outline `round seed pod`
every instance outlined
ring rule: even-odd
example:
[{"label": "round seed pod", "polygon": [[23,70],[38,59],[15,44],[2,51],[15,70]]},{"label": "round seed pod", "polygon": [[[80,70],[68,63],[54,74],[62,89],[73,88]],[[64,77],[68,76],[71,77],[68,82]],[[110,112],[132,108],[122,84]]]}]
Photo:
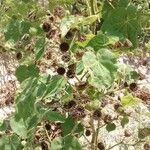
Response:
[{"label": "round seed pod", "polygon": [[121,105],[119,103],[115,103],[117,104],[114,104],[114,109],[117,110],[118,110],[118,109]]},{"label": "round seed pod", "polygon": [[70,101],[66,104],[65,103],[64,108],[69,109],[76,106],[76,102],[72,100]]},{"label": "round seed pod", "polygon": [[105,150],[105,147],[103,143],[101,142],[99,142],[97,146],[99,150]]},{"label": "round seed pod", "polygon": [[135,83],[131,83],[129,86],[129,87],[131,91],[135,91],[137,88],[137,84]]},{"label": "round seed pod", "polygon": [[42,150],[48,150],[48,146],[46,142],[42,141],[41,144],[41,146]]},{"label": "round seed pod", "polygon": [[70,55],[68,54],[64,54],[61,59],[63,60],[61,61],[68,62],[70,61]]},{"label": "round seed pod", "polygon": [[71,70],[68,70],[66,74],[67,77],[70,78],[74,78],[75,76],[75,72]]},{"label": "round seed pod", "polygon": [[130,137],[131,135],[130,131],[126,130],[124,132],[124,136],[126,137]]},{"label": "round seed pod", "polygon": [[45,59],[49,60],[53,57],[52,56],[51,52],[47,52],[45,55]]},{"label": "round seed pod", "polygon": [[150,144],[146,143],[145,143],[143,147],[144,149],[145,150],[150,150]]},{"label": "round seed pod", "polygon": [[103,121],[104,119],[104,121],[106,124],[111,122],[112,121],[112,117],[109,115],[105,115]]},{"label": "round seed pod", "polygon": [[75,71],[76,69],[76,64],[74,62],[72,65],[71,63],[68,67],[69,70]]},{"label": "round seed pod", "polygon": [[97,120],[102,116],[102,114],[100,110],[95,110],[93,113],[93,117],[96,121]]},{"label": "round seed pod", "polygon": [[86,137],[87,136],[90,136],[91,134],[91,130],[87,129],[85,132]]},{"label": "round seed pod", "polygon": [[59,16],[57,17],[61,18],[65,15],[65,11],[63,7],[62,6],[59,6],[55,7],[55,8],[53,12],[54,16]]},{"label": "round seed pod", "polygon": [[125,88],[128,87],[128,83],[127,82],[123,82],[125,83],[123,84]]},{"label": "round seed pod", "polygon": [[54,17],[52,16],[50,16],[49,19],[51,22],[54,22]]},{"label": "round seed pod", "polygon": [[17,60],[23,59],[22,58],[22,53],[20,52],[19,51],[16,55]]},{"label": "round seed pod", "polygon": [[50,31],[51,27],[51,26],[48,22],[44,22],[42,26],[43,31],[46,32]]},{"label": "round seed pod", "polygon": [[147,59],[144,59],[142,63],[143,66],[146,66],[148,63]]},{"label": "round seed pod", "polygon": [[46,130],[50,130],[51,129],[51,125],[48,123],[46,123],[45,126]]},{"label": "round seed pod", "polygon": [[66,71],[65,72],[65,68],[61,67],[60,66],[57,70],[57,73],[60,75],[64,75]]},{"label": "round seed pod", "polygon": [[69,44],[65,42],[64,42],[60,44],[60,48],[61,52],[65,52],[69,50]]}]

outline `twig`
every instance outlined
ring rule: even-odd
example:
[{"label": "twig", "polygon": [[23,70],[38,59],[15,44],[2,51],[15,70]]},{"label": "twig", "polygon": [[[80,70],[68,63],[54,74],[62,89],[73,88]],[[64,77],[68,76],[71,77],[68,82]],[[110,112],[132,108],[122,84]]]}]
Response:
[{"label": "twig", "polygon": [[92,131],[92,135],[91,144],[91,150],[94,150],[95,148],[95,144],[94,146],[95,142],[95,133],[96,135],[95,131],[94,124],[93,116],[91,116],[90,119],[90,123]]}]

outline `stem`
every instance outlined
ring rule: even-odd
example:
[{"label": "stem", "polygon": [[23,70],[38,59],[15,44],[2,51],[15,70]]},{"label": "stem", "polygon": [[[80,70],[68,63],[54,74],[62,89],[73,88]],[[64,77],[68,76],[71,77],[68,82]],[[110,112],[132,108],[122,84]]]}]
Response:
[{"label": "stem", "polygon": [[97,127],[95,137],[95,150],[97,150],[98,138],[99,131],[100,127],[100,119],[98,119]]},{"label": "stem", "polygon": [[89,16],[92,15],[92,14],[89,2],[90,1],[86,0],[86,4],[88,8],[89,14]]},{"label": "stem", "polygon": [[118,143],[117,143],[109,148],[105,150],[109,150],[115,147],[116,146],[117,146],[123,143],[123,141],[122,141]]},{"label": "stem", "polygon": [[95,133],[96,135],[95,131],[94,124],[93,116],[91,116],[90,119],[90,123],[92,131],[92,135],[91,144],[91,150],[95,150]]},{"label": "stem", "polygon": [[[91,10],[92,15],[95,15],[96,13],[96,9],[95,11],[96,7],[95,7],[97,4],[97,0],[90,0]],[[95,34],[96,23],[94,22],[91,27],[92,29],[93,34]]]}]

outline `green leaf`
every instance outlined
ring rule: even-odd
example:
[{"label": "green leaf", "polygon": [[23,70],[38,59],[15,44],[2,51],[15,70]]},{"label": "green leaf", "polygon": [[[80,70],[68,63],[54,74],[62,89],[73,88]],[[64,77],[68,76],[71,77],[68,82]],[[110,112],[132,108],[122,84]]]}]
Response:
[{"label": "green leaf", "polygon": [[16,76],[19,82],[22,82],[26,79],[30,77],[37,77],[39,74],[39,69],[33,64],[32,64],[28,66],[24,65],[20,65],[17,69],[16,72]]},{"label": "green leaf", "polygon": [[91,47],[96,51],[100,50],[99,49],[104,47],[108,44],[109,40],[107,36],[103,34],[99,34],[97,35],[90,40],[87,45],[87,47],[90,46]]},{"label": "green leaf", "polygon": [[49,149],[54,150],[62,150],[63,148],[63,138],[61,137],[56,137],[51,143],[51,148]]},{"label": "green leaf", "polygon": [[29,33],[29,31],[31,24],[29,22],[25,21],[20,21],[18,20],[14,17],[13,16],[9,23],[6,29],[5,34],[5,39],[8,40],[13,40],[15,42],[19,40],[25,33]]},{"label": "green leaf", "polygon": [[45,38],[41,37],[43,38],[40,38],[36,41],[35,48],[36,61],[40,59],[40,57],[41,59],[44,54],[45,46],[46,45],[45,42]]},{"label": "green leaf", "polygon": [[84,66],[85,70],[87,70],[89,72],[90,76],[90,81],[89,79],[90,84],[94,86],[99,89],[102,89],[107,88],[111,86],[114,80],[114,79],[117,69],[116,65],[114,63],[114,59],[112,54],[106,49],[100,49],[97,54],[96,56],[94,53],[95,52],[86,52],[82,59]]},{"label": "green leaf", "polygon": [[70,28],[74,27],[72,28],[85,25],[93,24],[91,23],[95,22],[98,18],[98,15],[91,15],[87,17],[75,16],[72,15],[64,17],[61,21],[60,30],[61,30],[61,34],[62,38],[65,36],[70,29]]},{"label": "green leaf", "polygon": [[109,6],[109,11],[106,10],[107,8],[103,10],[105,14],[104,16],[103,14],[104,22],[102,26],[102,30],[103,32],[109,34],[107,35],[112,35],[119,36],[121,38],[125,38],[129,39],[132,43],[135,48],[137,45],[137,35],[139,31],[139,25],[137,11],[135,6],[131,5],[132,4],[127,5],[128,2],[122,2],[125,0],[120,0],[118,7],[117,5],[113,10],[111,6]]},{"label": "green leaf", "polygon": [[61,34],[62,38],[64,37],[73,25],[77,20],[77,18],[75,16],[71,15],[72,16],[67,16],[62,19],[61,21],[60,30],[61,30]]},{"label": "green leaf", "polygon": [[47,96],[45,97],[49,97],[52,96],[56,94],[64,87],[66,83],[66,79],[62,76],[56,75],[57,76],[52,76],[47,86],[47,90],[45,95]]},{"label": "green leaf", "polygon": [[41,118],[45,120],[52,121],[57,121],[64,122],[65,121],[65,117],[63,116],[59,113],[48,109],[42,108],[38,110],[40,111],[39,112],[40,118]]},{"label": "green leaf", "polygon": [[81,150],[82,149],[80,144],[77,139],[77,138],[74,137],[70,135],[70,136],[65,137],[64,140],[64,146],[62,150]]},{"label": "green leaf", "polygon": [[106,125],[106,129],[109,133],[110,132],[116,129],[116,125],[113,123],[109,123]]},{"label": "green leaf", "polygon": [[80,17],[78,18],[78,22],[75,23],[79,25],[77,26],[85,25],[89,25],[96,21],[97,20],[99,16],[97,15],[91,15],[87,17]]},{"label": "green leaf", "polygon": [[131,94],[129,94],[121,98],[121,103],[123,107],[133,106],[139,104],[140,100],[137,98],[132,96],[134,95]]},{"label": "green leaf", "polygon": [[65,93],[61,98],[61,99],[63,102],[67,102],[71,100],[69,99],[73,99],[73,90],[71,86],[69,85],[68,85],[65,90],[66,92]]},{"label": "green leaf", "polygon": [[4,121],[0,121],[0,131],[5,131],[7,129],[7,125],[5,121],[3,120]]},{"label": "green leaf", "polygon": [[76,43],[79,47],[84,48],[86,47],[91,40],[92,38],[93,40],[94,35],[92,34],[87,34],[86,36],[86,40],[81,42],[77,41]]},{"label": "green leaf", "polygon": [[18,119],[18,118],[14,116],[14,118],[13,116],[10,120],[10,125],[13,131],[18,135],[24,139],[28,138],[27,137],[27,135],[28,131],[24,120],[22,119]]},{"label": "green leaf", "polygon": [[127,116],[124,116],[121,121],[121,126],[124,128],[127,123],[128,125],[129,120]]},{"label": "green leaf", "polygon": [[20,25],[18,20],[13,18],[12,19],[8,25],[6,30],[5,33],[5,38],[6,40],[10,40],[10,39],[14,40],[15,43],[20,37],[19,26]]},{"label": "green leaf", "polygon": [[22,143],[21,145],[21,141],[17,135],[12,135],[10,136],[2,136],[0,139],[0,149],[3,150],[22,150],[23,148]]},{"label": "green leaf", "polygon": [[74,125],[75,127],[75,123],[73,119],[69,117],[69,119],[68,117],[62,125],[63,136],[65,136],[69,134],[70,132],[71,134],[71,130],[72,132]]},{"label": "green leaf", "polygon": [[[22,92],[17,96],[16,101],[16,112],[14,116],[13,123],[19,124],[23,125],[24,129],[25,127],[27,132],[28,129],[30,131],[25,134],[29,133],[28,134],[28,136],[31,136],[32,132],[33,131],[29,128],[31,127],[32,129],[32,125],[36,125],[34,124],[36,123],[38,118],[36,116],[36,109],[35,105],[36,99],[36,91],[37,83],[38,85],[37,79],[29,78],[31,79],[24,81],[27,82]],[[17,129],[13,129],[16,131],[17,133]],[[34,121],[34,123],[30,123]]]}]

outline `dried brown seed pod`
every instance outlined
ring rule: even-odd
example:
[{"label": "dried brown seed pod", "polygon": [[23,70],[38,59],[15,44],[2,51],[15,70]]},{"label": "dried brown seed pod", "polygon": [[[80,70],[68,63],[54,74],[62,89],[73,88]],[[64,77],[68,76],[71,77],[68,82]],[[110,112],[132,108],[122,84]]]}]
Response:
[{"label": "dried brown seed pod", "polygon": [[68,67],[69,70],[75,71],[76,69],[76,63],[72,63],[74,64],[70,64]]},{"label": "dried brown seed pod", "polygon": [[66,104],[65,103],[64,108],[69,109],[76,106],[76,102],[72,100],[70,101]]},{"label": "dried brown seed pod", "polygon": [[61,61],[67,62],[71,61],[69,60],[71,59],[69,54],[64,54],[61,59],[63,60]]},{"label": "dried brown seed pod", "polygon": [[105,147],[103,143],[101,142],[99,142],[97,146],[99,150],[105,150]]},{"label": "dried brown seed pod", "polygon": [[146,66],[148,64],[148,60],[146,59],[144,59],[142,63],[143,66]]},{"label": "dried brown seed pod", "polygon": [[46,32],[50,31],[51,27],[51,26],[48,22],[44,22],[42,26],[43,31]]},{"label": "dried brown seed pod", "polygon": [[107,114],[108,115],[105,115],[103,119],[106,124],[111,122],[112,121],[112,117],[111,116]]},{"label": "dried brown seed pod", "polygon": [[76,84],[76,89],[80,91],[85,89],[87,86],[87,82],[81,82]]},{"label": "dried brown seed pod", "polygon": [[60,44],[60,48],[61,52],[65,52],[69,50],[69,44],[65,42],[64,42]]},{"label": "dried brown seed pod", "polygon": [[121,104],[117,103],[115,104],[114,105],[114,109],[117,110],[119,109],[120,106],[121,108]]},{"label": "dried brown seed pod", "polygon": [[51,130],[51,125],[48,123],[46,123],[45,126],[46,130]]},{"label": "dried brown seed pod", "polygon": [[150,144],[146,143],[145,143],[143,147],[144,149],[145,150],[150,150]]},{"label": "dried brown seed pod", "polygon": [[46,58],[44,59],[50,60],[52,57],[52,55],[50,51],[48,53],[47,51],[44,57]]},{"label": "dried brown seed pod", "polygon": [[85,132],[86,137],[87,136],[90,136],[91,134],[91,130],[87,129]]},{"label": "dried brown seed pod", "polygon": [[123,85],[125,88],[128,87],[128,83],[126,82],[125,81]]},{"label": "dried brown seed pod", "polygon": [[53,12],[54,16],[58,16],[60,18],[64,17],[65,13],[65,11],[63,7],[61,6],[56,6]]},{"label": "dried brown seed pod", "polygon": [[78,106],[70,110],[70,115],[71,115],[73,119],[78,120],[79,120],[85,117],[86,115],[85,110],[83,106]]},{"label": "dried brown seed pod", "polygon": [[41,144],[41,146],[42,150],[48,150],[48,146],[46,142],[42,141]]},{"label": "dried brown seed pod", "polygon": [[131,83],[129,86],[130,90],[133,91],[137,90],[137,83]]},{"label": "dried brown seed pod", "polygon": [[82,42],[86,40],[86,35],[84,33],[80,33],[78,36],[78,41]]},{"label": "dried brown seed pod", "polygon": [[82,51],[77,51],[75,55],[75,56],[77,60],[81,60],[83,55],[84,55],[84,52]]},{"label": "dried brown seed pod", "polygon": [[46,35],[47,38],[50,39],[54,38],[56,34],[56,31],[57,30],[53,29],[49,31]]},{"label": "dried brown seed pod", "polygon": [[126,137],[130,137],[131,136],[131,132],[129,130],[125,130],[124,133],[125,138]]},{"label": "dried brown seed pod", "polygon": [[50,16],[49,19],[51,22],[54,22],[54,16]]},{"label": "dried brown seed pod", "polygon": [[74,78],[75,76],[75,72],[71,70],[68,70],[66,74],[67,77],[70,78]]},{"label": "dried brown seed pod", "polygon": [[98,109],[94,111],[93,113],[93,117],[95,120],[99,120],[97,119],[101,118],[102,114],[100,110],[98,110]]},{"label": "dried brown seed pod", "polygon": [[66,72],[64,67],[60,67],[57,69],[57,73],[60,75],[64,75],[65,73]]},{"label": "dried brown seed pod", "polygon": [[23,59],[22,58],[22,53],[21,52],[17,52],[16,56],[17,60]]}]

